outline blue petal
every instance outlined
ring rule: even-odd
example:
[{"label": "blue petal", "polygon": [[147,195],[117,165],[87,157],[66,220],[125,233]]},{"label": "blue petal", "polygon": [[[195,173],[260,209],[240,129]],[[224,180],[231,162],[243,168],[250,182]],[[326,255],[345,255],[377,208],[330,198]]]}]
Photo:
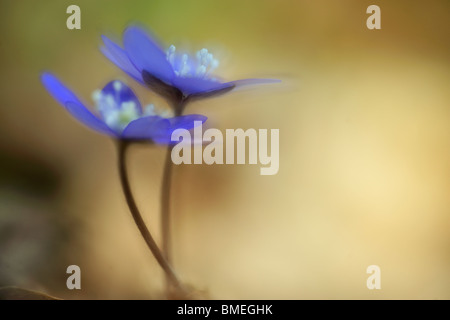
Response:
[{"label": "blue petal", "polygon": [[105,46],[100,48],[102,53],[117,66],[133,78],[139,82],[143,84],[141,73],[131,62],[125,51],[117,44],[105,36],[101,36],[105,45]]},{"label": "blue petal", "polygon": [[199,125],[199,123],[194,123],[197,121],[203,124],[207,120],[206,116],[193,114],[191,115],[186,115],[168,119],[167,118],[168,122],[167,126],[159,128],[158,134],[153,136],[153,141],[159,144],[168,144],[175,143],[171,141],[172,133],[177,129],[184,129],[189,130]]},{"label": "blue petal", "polygon": [[159,116],[149,116],[145,117],[142,117],[135,120],[131,121],[123,131],[121,136],[123,139],[140,140],[152,140],[154,136],[158,135],[161,130],[165,131],[169,124],[168,120]]},{"label": "blue petal", "polygon": [[[142,108],[139,100],[133,91],[126,84],[119,80],[113,80],[106,85],[102,90],[102,95],[104,96],[111,95],[116,103],[117,107],[120,107],[123,102],[133,102],[136,106],[140,115],[142,112]],[[116,91],[115,85],[117,82],[120,86],[120,90]]]},{"label": "blue petal", "polygon": [[189,130],[197,126],[196,121],[200,121],[202,123],[206,122],[207,118],[206,116],[195,114],[189,114],[191,115],[187,115],[171,118],[169,119],[170,123],[170,129],[173,131],[180,128],[184,129]]},{"label": "blue petal", "polygon": [[131,26],[126,29],[124,33],[124,47],[131,61],[140,72],[144,70],[165,82],[169,83],[174,76],[174,72],[171,64],[167,61],[165,53],[150,36],[146,31],[136,26]]},{"label": "blue petal", "polygon": [[44,86],[55,99],[67,109],[72,116],[90,128],[102,133],[112,136],[116,135],[104,122],[91,113],[75,95],[53,75],[49,73],[45,73],[41,75],[41,80]]},{"label": "blue petal", "polygon": [[199,121],[203,124],[207,119],[207,117],[200,115],[187,115],[168,119],[157,116],[153,116],[143,117],[130,122],[123,132],[121,138],[135,140],[151,140],[159,144],[171,144],[171,136],[174,130],[182,128],[188,130],[192,129],[196,125],[195,121]]},{"label": "blue petal", "polygon": [[64,106],[67,102],[71,102],[79,104],[83,104],[74,93],[70,90],[64,85],[53,75],[49,73],[43,73],[41,76],[41,80],[44,85],[51,95],[60,103]]},{"label": "blue petal", "polygon": [[235,84],[231,83],[222,83],[205,79],[196,78],[192,78],[186,77],[187,78],[180,77],[176,77],[172,82],[174,86],[184,93],[183,94],[187,96],[189,95],[203,93],[220,90],[231,87]]}]

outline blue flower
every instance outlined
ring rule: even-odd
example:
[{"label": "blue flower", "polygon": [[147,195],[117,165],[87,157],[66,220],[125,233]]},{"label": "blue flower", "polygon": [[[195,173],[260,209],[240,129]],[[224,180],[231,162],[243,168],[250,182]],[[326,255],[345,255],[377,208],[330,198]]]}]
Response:
[{"label": "blue flower", "polygon": [[49,73],[45,73],[41,75],[41,81],[45,87],[55,99],[67,109],[71,115],[85,125],[96,131],[121,140],[136,141],[149,140],[159,144],[169,144],[171,135],[174,130],[179,128],[192,129],[195,121],[205,122],[207,118],[201,115],[190,115],[168,118],[163,114],[156,114],[154,106],[150,105],[143,108],[133,91],[126,85],[122,82],[117,80],[109,82],[102,90],[96,90],[93,95],[98,115],[91,112],[79,98],[53,75]]},{"label": "blue flower", "polygon": [[238,86],[253,84],[281,82],[274,79],[246,79],[228,82],[222,82],[216,79],[212,73],[219,65],[218,60],[205,48],[197,52],[195,57],[191,57],[186,54],[177,54],[175,46],[170,46],[165,52],[157,43],[144,29],[136,26],[130,26],[124,31],[123,40],[123,48],[105,36],[101,36],[105,45],[100,49],[106,57],[130,76],[142,84],[146,85],[156,92],[167,98],[176,104],[189,98],[203,98],[227,92]]}]

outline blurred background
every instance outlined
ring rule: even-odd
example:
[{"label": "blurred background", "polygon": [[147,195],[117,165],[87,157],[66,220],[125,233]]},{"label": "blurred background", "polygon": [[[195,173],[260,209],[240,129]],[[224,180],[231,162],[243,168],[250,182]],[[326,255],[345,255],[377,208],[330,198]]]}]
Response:
[{"label": "blurred background", "polygon": [[[134,88],[141,100],[165,108],[165,102],[129,78],[102,56],[98,49],[101,33],[120,39],[123,28],[135,20],[151,28],[166,47],[171,44],[194,51],[207,47],[222,62],[216,73],[227,80],[254,77],[282,78],[282,85],[261,86],[190,104],[188,112],[206,114],[213,128],[280,128],[280,170],[276,176],[260,176],[259,165],[184,165],[175,167],[172,194],[174,266],[184,281],[215,299],[450,299],[450,291],[450,41],[450,4],[447,0],[423,1],[306,0],[150,1],[63,1],[1,0],[0,5],[1,42],[0,111],[0,286],[12,285],[40,291],[66,299],[151,299],[163,296],[163,274],[143,242],[126,206],[119,182],[115,145],[111,140],[80,125],[41,86],[38,75],[45,70],[52,71],[88,102],[92,92],[114,78],[124,80]],[[162,147],[136,146],[131,149],[129,165],[132,186],[139,205],[155,237],[159,238],[159,189],[165,152]],[[66,289],[66,268],[73,263],[81,267],[82,291]],[[81,30],[66,29],[66,8],[73,3],[81,7]],[[366,8],[373,3],[381,7],[381,30],[366,29]],[[381,290],[366,289],[366,267],[373,264],[381,267]]]}]

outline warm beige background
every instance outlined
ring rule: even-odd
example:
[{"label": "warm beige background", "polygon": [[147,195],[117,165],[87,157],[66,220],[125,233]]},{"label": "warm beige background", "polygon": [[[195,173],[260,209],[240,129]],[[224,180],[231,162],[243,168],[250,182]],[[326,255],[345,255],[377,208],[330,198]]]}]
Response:
[{"label": "warm beige background", "polygon": [[[140,238],[125,205],[118,180],[114,145],[110,140],[83,127],[70,117],[43,89],[37,77],[42,70],[52,70],[84,98],[114,76],[129,81],[143,100],[164,107],[163,102],[134,83],[99,54],[100,33],[117,34],[131,21],[139,21],[151,27],[167,45],[173,43],[197,50],[206,45],[222,59],[219,74],[228,80],[246,77],[278,77],[284,85],[259,87],[191,105],[189,111],[206,114],[216,128],[280,128],[280,170],[277,176],[260,176],[258,166],[185,166],[176,168],[173,193],[175,265],[184,280],[208,292],[211,298],[254,299],[378,298],[450,299],[450,90],[450,22],[448,1],[363,1],[359,0],[285,1],[76,1],[82,10],[82,31],[70,31],[65,28],[66,8],[75,1],[5,1],[0,3],[1,39],[0,110],[1,179],[0,184],[0,286],[10,284],[40,290],[65,298],[149,298],[161,296],[162,274]],[[131,153],[130,169],[133,187],[144,214],[158,237],[159,184],[165,150],[137,146]],[[72,293],[65,288],[65,267],[77,263],[82,269],[82,291]],[[382,267],[382,290],[372,292],[366,288],[366,268],[373,263]],[[367,5],[378,4],[382,11],[382,30],[370,31],[365,27]]]}]

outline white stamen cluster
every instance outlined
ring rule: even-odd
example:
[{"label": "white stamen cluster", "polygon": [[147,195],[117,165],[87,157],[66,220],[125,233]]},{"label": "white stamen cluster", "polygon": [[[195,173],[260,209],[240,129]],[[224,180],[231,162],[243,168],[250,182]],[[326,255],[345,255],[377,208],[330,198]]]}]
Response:
[{"label": "white stamen cluster", "polygon": [[130,122],[141,117],[150,116],[158,116],[166,118],[169,118],[173,116],[169,110],[162,110],[164,111],[157,110],[153,104],[148,105],[143,108],[142,113],[134,101],[122,101],[118,103],[120,101],[119,96],[120,92],[123,88],[122,82],[116,81],[113,84],[114,94],[105,94],[100,90],[95,90],[92,95],[92,98],[96,104],[96,107],[105,122],[109,127],[117,132],[122,132]]},{"label": "white stamen cluster", "polygon": [[134,101],[123,101],[119,103],[119,95],[123,85],[118,81],[114,81],[113,85],[115,97],[113,94],[105,94],[99,90],[94,91],[92,97],[96,104],[97,110],[99,111],[105,122],[111,129],[120,132],[132,121],[140,117],[140,112],[137,105]]},{"label": "white stamen cluster", "polygon": [[165,110],[159,110],[154,108],[156,107],[152,104],[149,104],[143,108],[143,112],[142,116],[159,116],[165,118],[169,118],[173,117],[173,115],[171,111],[167,109]]},{"label": "white stamen cluster", "polygon": [[176,59],[176,47],[172,45],[168,49],[166,55],[167,59],[174,69],[176,75],[180,77],[187,77],[208,78],[211,74],[219,65],[219,61],[205,48],[202,49],[196,53],[196,61],[195,63],[189,60],[189,56],[186,54],[182,54],[180,62],[177,66]]}]

